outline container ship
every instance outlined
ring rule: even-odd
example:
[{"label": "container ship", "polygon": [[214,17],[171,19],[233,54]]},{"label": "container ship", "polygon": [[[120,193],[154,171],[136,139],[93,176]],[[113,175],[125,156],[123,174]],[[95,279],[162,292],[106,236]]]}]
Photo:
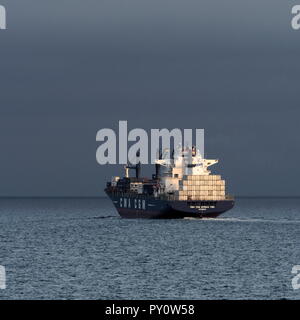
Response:
[{"label": "container ship", "polygon": [[[174,152],[166,149],[162,152],[160,151],[155,164],[155,174],[150,178],[141,177],[141,165],[138,154],[134,165],[125,165],[125,177],[114,176],[107,184],[105,190],[121,217],[126,218],[178,219],[187,218],[215,218],[234,207],[234,197],[226,194],[225,183],[221,176],[212,174],[208,169],[211,165],[218,163],[218,160],[204,159],[195,147],[190,148],[181,148],[174,156]],[[129,172],[132,168],[135,172],[135,176],[130,177]]]}]

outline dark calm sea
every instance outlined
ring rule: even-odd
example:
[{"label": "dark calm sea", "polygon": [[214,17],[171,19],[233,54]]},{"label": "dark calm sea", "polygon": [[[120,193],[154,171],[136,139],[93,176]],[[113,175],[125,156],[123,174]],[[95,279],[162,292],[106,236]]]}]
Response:
[{"label": "dark calm sea", "polygon": [[237,199],[236,207],[216,220],[121,220],[108,199],[0,199],[0,264],[6,268],[6,289],[0,291],[0,299],[284,299],[300,299],[300,289],[294,290],[292,286],[292,269],[294,265],[300,265],[300,199]]}]

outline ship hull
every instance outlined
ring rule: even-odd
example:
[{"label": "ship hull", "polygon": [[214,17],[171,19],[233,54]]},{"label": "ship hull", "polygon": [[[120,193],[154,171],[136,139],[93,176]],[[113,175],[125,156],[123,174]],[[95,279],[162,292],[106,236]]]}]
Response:
[{"label": "ship hull", "polygon": [[140,218],[147,219],[172,219],[195,218],[201,219],[202,218],[215,218],[234,207],[234,200],[228,200],[210,201],[206,200],[192,201],[187,201],[167,200],[156,198],[152,196],[146,196],[142,195],[136,196],[107,192],[107,194],[110,198],[119,214],[123,218],[136,219]]}]

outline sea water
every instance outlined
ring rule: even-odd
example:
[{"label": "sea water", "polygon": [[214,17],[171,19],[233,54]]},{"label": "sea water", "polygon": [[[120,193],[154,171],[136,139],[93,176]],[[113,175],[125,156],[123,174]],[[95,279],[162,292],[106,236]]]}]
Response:
[{"label": "sea water", "polygon": [[77,199],[0,199],[0,265],[5,268],[5,289],[0,289],[0,299],[300,299],[300,290],[294,290],[292,284],[292,269],[294,265],[300,265],[300,199],[237,199],[235,208],[216,219],[152,220],[135,219],[129,220],[120,218],[109,200],[105,198]]}]

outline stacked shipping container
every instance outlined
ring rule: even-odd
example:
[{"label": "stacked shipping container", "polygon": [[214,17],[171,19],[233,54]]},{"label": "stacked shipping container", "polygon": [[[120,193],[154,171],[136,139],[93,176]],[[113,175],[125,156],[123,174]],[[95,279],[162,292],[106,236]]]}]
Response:
[{"label": "stacked shipping container", "polygon": [[183,201],[190,200],[225,200],[225,180],[222,180],[220,175],[185,175],[182,180],[179,181],[178,199]]}]

